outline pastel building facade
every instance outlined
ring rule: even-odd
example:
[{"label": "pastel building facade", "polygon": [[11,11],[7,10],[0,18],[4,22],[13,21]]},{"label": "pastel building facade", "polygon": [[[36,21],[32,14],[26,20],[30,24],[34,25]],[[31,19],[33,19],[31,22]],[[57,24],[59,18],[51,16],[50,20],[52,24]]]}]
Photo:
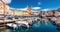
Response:
[{"label": "pastel building facade", "polygon": [[8,5],[5,5],[1,0],[0,2],[0,14],[5,15],[13,15],[13,12]]}]

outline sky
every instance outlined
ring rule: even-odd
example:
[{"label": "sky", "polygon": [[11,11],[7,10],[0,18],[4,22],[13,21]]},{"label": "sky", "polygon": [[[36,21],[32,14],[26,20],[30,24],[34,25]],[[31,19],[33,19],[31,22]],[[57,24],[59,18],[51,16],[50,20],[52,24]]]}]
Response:
[{"label": "sky", "polygon": [[[8,4],[10,7],[12,7],[12,8],[20,8],[24,10],[25,9],[25,7],[29,6],[28,7],[31,7],[36,10],[36,9],[39,9],[39,10],[49,10],[49,9],[56,9],[56,8],[60,8],[60,0],[11,0],[11,2]],[[8,0],[9,1],[9,0]],[[24,8],[24,9],[23,8]]]}]

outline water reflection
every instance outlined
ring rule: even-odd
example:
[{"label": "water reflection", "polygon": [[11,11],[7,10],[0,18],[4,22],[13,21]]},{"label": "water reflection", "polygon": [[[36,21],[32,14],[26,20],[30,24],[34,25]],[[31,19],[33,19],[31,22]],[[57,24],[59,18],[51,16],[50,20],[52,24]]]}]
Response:
[{"label": "water reflection", "polygon": [[59,32],[55,29],[57,28],[51,24],[47,25],[43,24],[42,25],[38,25],[38,23],[37,23],[33,25],[32,28],[25,30],[12,30],[11,28],[10,32]]},{"label": "water reflection", "polygon": [[30,28],[26,29],[26,27],[24,28],[23,26],[21,30],[21,26],[20,29],[18,26],[16,29],[12,29],[8,28],[10,29],[7,28],[1,29],[0,32],[56,32],[60,32],[60,31],[59,31],[56,29],[56,25],[55,27],[54,25],[50,23],[49,24],[41,23],[43,24],[39,23],[34,23]]}]

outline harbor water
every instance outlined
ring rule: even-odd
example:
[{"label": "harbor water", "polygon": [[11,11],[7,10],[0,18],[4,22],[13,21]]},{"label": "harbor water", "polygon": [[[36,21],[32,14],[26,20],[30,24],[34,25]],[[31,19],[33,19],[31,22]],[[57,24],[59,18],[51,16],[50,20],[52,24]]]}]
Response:
[{"label": "harbor water", "polygon": [[33,26],[27,29],[22,28],[21,30],[18,26],[16,29],[4,28],[0,29],[0,32],[60,32],[60,31],[55,28],[58,28],[54,25],[50,23],[49,24],[41,23],[43,24],[37,23],[36,23],[32,25]]}]

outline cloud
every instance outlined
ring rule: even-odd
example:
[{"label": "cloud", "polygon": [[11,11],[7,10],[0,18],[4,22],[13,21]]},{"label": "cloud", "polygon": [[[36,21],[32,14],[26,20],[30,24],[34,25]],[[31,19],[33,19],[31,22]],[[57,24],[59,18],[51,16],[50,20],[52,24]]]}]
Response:
[{"label": "cloud", "polygon": [[49,11],[51,9],[42,9],[42,11]]},{"label": "cloud", "polygon": [[[28,9],[26,8],[11,8],[10,6],[10,9],[16,10],[14,9],[19,10],[26,11]],[[32,7],[32,10],[38,10],[42,8],[39,7]]]},{"label": "cloud", "polygon": [[11,3],[12,0],[2,0],[3,2],[7,4]]},{"label": "cloud", "polygon": [[28,8],[21,8],[18,10],[26,10]]},{"label": "cloud", "polygon": [[38,2],[38,5],[41,5],[41,2]]},{"label": "cloud", "polygon": [[28,8],[11,8],[10,6],[10,9],[16,10],[20,10],[24,11]]},{"label": "cloud", "polygon": [[41,7],[33,7],[31,8],[36,10],[38,9],[41,9]]},{"label": "cloud", "polygon": [[10,9],[16,10],[15,9],[15,8],[10,7]]}]

